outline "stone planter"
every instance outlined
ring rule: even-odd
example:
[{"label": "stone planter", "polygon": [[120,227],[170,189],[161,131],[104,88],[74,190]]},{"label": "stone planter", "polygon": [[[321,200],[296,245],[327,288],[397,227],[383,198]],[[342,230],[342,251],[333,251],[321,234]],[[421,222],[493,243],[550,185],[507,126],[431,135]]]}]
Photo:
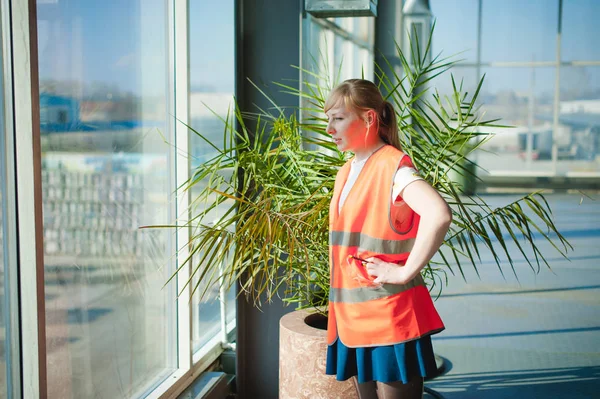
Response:
[{"label": "stone planter", "polygon": [[[336,380],[334,376],[325,375],[327,342],[326,335],[326,318],[304,310],[298,310],[287,314],[280,319],[279,377],[279,399],[332,399],[336,398],[351,399],[359,398],[351,380],[341,382]],[[320,329],[307,324],[306,319],[313,325],[323,324]]]}]

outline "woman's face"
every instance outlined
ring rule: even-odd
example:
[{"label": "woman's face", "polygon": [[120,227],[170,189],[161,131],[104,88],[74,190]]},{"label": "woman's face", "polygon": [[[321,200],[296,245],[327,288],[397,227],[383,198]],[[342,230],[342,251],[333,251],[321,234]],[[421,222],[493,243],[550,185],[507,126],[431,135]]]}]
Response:
[{"label": "woman's face", "polygon": [[364,119],[351,110],[347,109],[343,103],[343,101],[329,110],[326,114],[328,121],[326,132],[331,135],[334,142],[340,151],[350,151],[355,152],[366,146],[367,125]]}]

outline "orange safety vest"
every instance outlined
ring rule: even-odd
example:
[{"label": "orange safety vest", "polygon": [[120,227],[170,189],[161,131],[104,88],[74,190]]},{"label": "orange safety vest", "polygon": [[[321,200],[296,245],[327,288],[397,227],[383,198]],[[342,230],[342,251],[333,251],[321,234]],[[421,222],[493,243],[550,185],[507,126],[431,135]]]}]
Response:
[{"label": "orange safety vest", "polygon": [[421,274],[405,285],[387,284],[377,287],[360,261],[348,257],[352,254],[361,258],[377,257],[385,261],[403,265],[410,253],[418,230],[419,216],[406,204],[392,206],[391,192],[395,174],[400,166],[412,166],[410,159],[394,147],[386,145],[372,154],[365,164],[339,213],[338,206],[341,192],[350,171],[350,161],[339,170],[330,207],[330,287],[328,329],[328,345],[333,344],[338,337],[347,347],[365,347],[397,344],[442,331],[444,326],[434,306]]}]

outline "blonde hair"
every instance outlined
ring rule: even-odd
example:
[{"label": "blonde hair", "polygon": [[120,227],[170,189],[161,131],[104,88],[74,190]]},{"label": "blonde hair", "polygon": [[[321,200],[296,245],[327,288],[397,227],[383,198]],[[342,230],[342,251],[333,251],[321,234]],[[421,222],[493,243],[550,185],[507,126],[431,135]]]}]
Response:
[{"label": "blonde hair", "polygon": [[381,139],[387,144],[391,145],[400,150],[401,150],[401,145],[398,132],[397,117],[393,105],[384,99],[380,91],[374,83],[370,81],[362,79],[350,79],[343,82],[333,89],[325,103],[324,111],[327,112],[336,105],[343,103],[347,109],[354,111],[356,113],[363,112],[371,109],[375,111],[378,117],[378,133]]}]

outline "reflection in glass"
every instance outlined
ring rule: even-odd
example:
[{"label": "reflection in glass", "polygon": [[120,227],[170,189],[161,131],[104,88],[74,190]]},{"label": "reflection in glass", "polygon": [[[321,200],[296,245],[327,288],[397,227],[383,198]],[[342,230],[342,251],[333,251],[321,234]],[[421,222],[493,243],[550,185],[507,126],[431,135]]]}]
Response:
[{"label": "reflection in glass", "polygon": [[177,367],[175,298],[173,287],[161,288],[172,270],[170,255],[174,252],[170,233],[162,230],[138,230],[141,225],[163,224],[169,221],[173,188],[170,149],[161,136],[170,141],[171,121],[168,117],[167,80],[168,73],[167,2],[160,0],[129,2],[111,0],[103,2],[38,2],[38,24],[44,235],[48,392],[50,398],[113,398],[139,395],[159,383]]},{"label": "reflection in glass", "polygon": [[[229,110],[233,110],[234,82],[234,0],[215,2],[191,2],[189,8],[190,34],[189,44],[190,50],[190,114],[191,126],[217,147],[222,147],[225,124],[220,118],[225,119]],[[208,295],[200,301],[198,293],[205,287],[199,287],[192,301],[193,306],[192,317],[192,340],[193,350],[197,351],[212,339],[221,334],[221,304],[219,300],[219,288],[216,283],[209,291]],[[215,155],[217,151],[203,139],[190,132],[189,146],[190,150],[190,165],[192,169]],[[235,318],[235,286],[226,293],[226,319],[230,329]],[[220,216],[222,209],[232,204],[226,203],[214,211],[213,218]],[[199,194],[201,182],[191,192],[192,199]]]},{"label": "reflection in glass", "polygon": [[487,74],[479,98],[483,104],[482,110],[485,114],[485,119],[501,118],[500,124],[513,126],[513,128],[500,128],[484,148],[492,152],[479,152],[477,160],[480,166],[490,171],[548,171],[551,160],[552,144],[555,68],[484,68],[481,72]]},{"label": "reflection in glass", "polygon": [[[534,61],[551,61],[556,60],[556,37],[558,30],[558,0],[507,0],[503,1],[489,0],[482,0],[482,36],[481,40],[482,52],[482,61],[486,62],[513,61],[529,62]],[[465,20],[466,25],[477,22]]]}]

